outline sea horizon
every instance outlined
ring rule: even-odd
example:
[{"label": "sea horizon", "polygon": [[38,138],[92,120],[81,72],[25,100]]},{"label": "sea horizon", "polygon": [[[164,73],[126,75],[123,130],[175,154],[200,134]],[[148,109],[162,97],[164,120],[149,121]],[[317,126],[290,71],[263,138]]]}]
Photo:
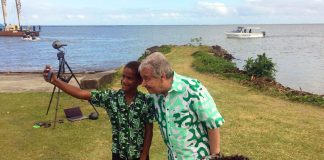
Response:
[{"label": "sea horizon", "polygon": [[[38,26],[53,27],[57,27],[55,26],[61,27],[65,27],[63,26],[70,27],[77,26],[82,27],[82,26],[86,27],[93,26],[221,26],[236,25],[240,26],[257,25],[324,25],[324,23],[276,23],[270,23],[268,24],[264,23],[242,24],[239,23],[235,24],[90,24],[92,25],[84,24],[73,25],[71,24],[67,25],[53,24],[28,24],[26,25],[22,24],[22,26]],[[1,22],[0,24],[3,25]]]},{"label": "sea horizon", "polygon": [[184,45],[189,44],[192,38],[202,37],[202,44],[210,46],[213,45],[218,45],[226,50],[236,58],[235,62],[241,70],[247,57],[253,57],[264,52],[277,64],[277,70],[276,79],[279,83],[297,90],[301,88],[306,91],[320,94],[324,94],[324,51],[324,46],[320,44],[324,41],[324,24],[239,24],[243,26],[256,26],[267,32],[265,38],[247,39],[227,39],[224,33],[235,29],[238,25],[234,24],[232,25],[54,25],[42,26],[42,30],[40,34],[40,40],[34,42],[21,40],[19,37],[0,37],[0,48],[3,52],[0,53],[0,72],[30,72],[41,71],[46,64],[50,64],[56,69],[58,65],[56,54],[58,51],[52,48],[52,44],[54,40],[58,40],[67,45],[65,48],[67,61],[71,67],[75,72],[96,71],[108,70],[116,68],[131,60],[135,60],[144,53],[145,49],[153,46],[168,45]]}]

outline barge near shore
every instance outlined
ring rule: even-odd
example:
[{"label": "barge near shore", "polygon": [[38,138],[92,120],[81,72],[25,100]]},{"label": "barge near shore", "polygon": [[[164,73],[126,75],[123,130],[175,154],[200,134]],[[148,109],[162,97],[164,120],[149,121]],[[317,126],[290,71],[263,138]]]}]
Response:
[{"label": "barge near shore", "polygon": [[41,28],[40,26],[36,27],[37,26],[22,26],[20,25],[20,21],[21,5],[20,0],[15,0],[17,12],[18,24],[7,24],[6,18],[7,16],[7,0],[1,0],[2,10],[3,14],[3,18],[4,22],[3,25],[0,25],[0,36],[18,37],[22,37],[25,35],[35,36],[39,36],[39,35]]}]

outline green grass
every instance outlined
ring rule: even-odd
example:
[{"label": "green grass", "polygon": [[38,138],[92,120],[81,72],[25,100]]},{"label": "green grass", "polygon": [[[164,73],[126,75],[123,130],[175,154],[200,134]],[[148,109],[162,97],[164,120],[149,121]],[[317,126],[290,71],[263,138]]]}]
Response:
[{"label": "green grass", "polygon": [[211,54],[206,51],[202,51],[205,49],[199,49],[199,51],[193,53],[192,55],[194,58],[194,60],[191,66],[199,72],[205,73],[209,73],[218,74],[233,80],[247,80],[249,77],[247,75],[239,74],[236,73],[237,68],[235,64],[235,63],[226,60],[220,57],[217,57]]},{"label": "green grass", "polygon": [[164,54],[168,54],[167,53],[171,52],[171,46],[169,45],[161,45],[159,49],[159,53],[160,52]]},{"label": "green grass", "polygon": [[[111,159],[111,126],[106,112],[102,109],[98,109],[100,116],[99,120],[92,121],[90,120],[85,120],[77,122],[70,122],[65,119],[63,109],[75,106],[80,106],[83,113],[86,115],[94,111],[87,102],[76,99],[64,94],[60,98],[58,114],[58,119],[64,119],[64,124],[57,123],[56,128],[39,128],[37,129],[32,127],[35,122],[42,121],[54,121],[56,99],[52,104],[49,114],[45,115],[50,97],[50,93],[1,93],[0,96],[1,106],[0,104],[1,112],[0,113],[1,117],[0,124],[1,128],[0,135],[1,139],[0,142],[0,160],[25,159],[90,159]],[[162,156],[166,156],[165,152],[159,152],[165,149],[165,145],[159,145],[163,143],[158,132],[157,124],[155,124],[154,134],[154,141],[158,143],[153,143],[151,154],[152,158]]]},{"label": "green grass", "polygon": [[234,154],[242,154],[254,159],[312,159],[323,159],[324,139],[322,135],[324,134],[324,108],[322,107],[293,102],[267,95],[268,94],[246,86],[243,86],[235,81],[229,80],[220,75],[208,73],[201,73],[192,69],[190,65],[195,61],[191,54],[202,49],[197,47],[177,47],[167,56],[175,70],[179,73],[188,76],[198,78],[207,88],[216,101],[218,108],[225,119],[225,124],[221,129],[221,151],[227,155]]},{"label": "green grass", "polygon": [[[167,53],[171,52],[171,45],[162,45],[158,47],[157,51],[163,53],[163,54],[167,54]],[[138,61],[142,61],[148,54],[144,52],[138,59]]]},{"label": "green grass", "polygon": [[236,68],[235,64],[222,58],[214,56],[210,54],[207,54],[207,52],[199,51],[196,52],[192,54],[195,59],[193,63],[193,67],[200,72],[207,73],[225,74],[228,73],[235,72]]},{"label": "green grass", "polygon": [[[172,47],[171,52],[166,55],[176,72],[183,75],[198,78],[207,88],[216,101],[219,110],[225,119],[225,124],[221,128],[221,150],[225,155],[236,154],[241,154],[254,159],[280,160],[303,159],[324,159],[324,108],[316,106],[293,102],[267,95],[263,92],[251,88],[217,75],[197,72],[191,67],[193,60],[191,54],[202,48],[185,46],[187,47]],[[51,93],[0,93],[0,138],[0,160],[25,159],[41,160],[46,159],[90,159],[111,159],[111,128],[107,115],[103,109],[98,109],[100,116],[99,120],[94,121],[86,120],[72,123],[65,120],[63,124],[57,124],[56,129],[50,128],[32,128],[33,124],[38,121],[53,120],[55,112],[55,100],[50,110],[49,115],[45,116],[48,103]],[[150,155],[152,160],[162,160],[167,159],[166,148],[162,140],[157,124],[155,124],[153,140]],[[93,110],[87,102],[75,99],[67,95],[62,95],[58,112],[58,118],[64,119],[63,108],[79,105],[84,114],[88,115]],[[116,80],[110,87],[118,88],[120,82]]]}]

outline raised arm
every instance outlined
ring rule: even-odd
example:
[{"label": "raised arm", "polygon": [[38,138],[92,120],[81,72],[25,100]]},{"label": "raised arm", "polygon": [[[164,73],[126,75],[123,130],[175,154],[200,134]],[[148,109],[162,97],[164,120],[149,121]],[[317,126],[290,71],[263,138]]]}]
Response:
[{"label": "raised arm", "polygon": [[[62,90],[66,93],[74,97],[79,99],[90,100],[91,96],[91,94],[89,91],[85,90],[83,90],[77,87],[64,82],[57,78],[56,76],[51,70],[51,67],[48,65],[46,65],[45,70],[44,68],[43,74],[45,81],[46,81],[54,85]],[[49,80],[48,77],[48,76],[50,73],[51,72],[52,76],[51,75]]]}]

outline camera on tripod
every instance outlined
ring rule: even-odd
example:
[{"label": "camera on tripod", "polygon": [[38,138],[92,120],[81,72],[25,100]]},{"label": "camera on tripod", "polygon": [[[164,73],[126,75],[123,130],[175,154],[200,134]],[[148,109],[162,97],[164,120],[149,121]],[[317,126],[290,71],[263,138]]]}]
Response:
[{"label": "camera on tripod", "polygon": [[[60,41],[56,40],[52,43],[52,46],[53,48],[58,50],[57,57],[60,62],[59,67],[58,78],[63,81],[67,83],[69,83],[69,82],[74,75],[72,71],[66,61],[64,57],[66,52],[60,49],[63,48],[68,45],[66,44],[62,44]],[[65,64],[68,68],[69,67],[71,75],[69,76],[66,74],[65,69]],[[52,73],[50,72],[47,78],[49,80],[51,80],[52,76]],[[75,78],[78,83],[79,83],[76,78]],[[80,87],[80,84],[79,85]]]},{"label": "camera on tripod", "polygon": [[[81,89],[81,86],[78,80],[70,67],[64,57],[66,52],[63,50],[62,51],[62,47],[64,49],[64,46],[67,46],[67,44],[62,44],[59,40],[58,42],[57,40],[53,42],[52,45],[53,48],[58,50],[57,57],[59,61],[59,67],[56,77],[57,75],[57,79],[59,79],[65,82],[65,83],[69,83],[69,82],[73,77]],[[89,119],[94,120],[98,119],[99,114],[91,102],[89,100],[89,102],[95,111],[96,112],[92,112],[88,117]],[[55,127],[56,121],[58,108],[60,93],[60,88],[58,88],[57,97],[56,109],[54,123],[54,129]],[[57,86],[54,85],[54,86],[49,104],[47,110],[46,114],[47,116],[52,102],[55,91],[57,87]],[[52,79],[53,74],[52,72],[48,72],[47,79],[47,81],[51,81]],[[67,67],[69,71],[69,73],[66,73],[65,67]]]},{"label": "camera on tripod", "polygon": [[52,47],[55,49],[60,50],[61,47],[66,46],[68,45],[66,44],[62,44],[60,41],[56,40],[52,43]]}]

